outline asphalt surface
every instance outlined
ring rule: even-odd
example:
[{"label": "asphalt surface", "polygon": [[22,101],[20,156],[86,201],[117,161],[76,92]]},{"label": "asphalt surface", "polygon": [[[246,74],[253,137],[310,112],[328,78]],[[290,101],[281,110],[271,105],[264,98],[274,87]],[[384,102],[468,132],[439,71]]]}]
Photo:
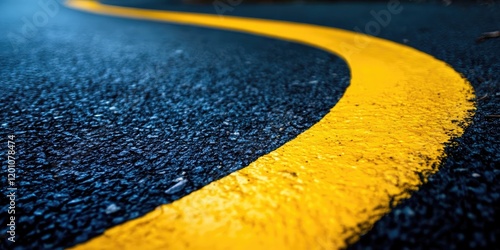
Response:
[{"label": "asphalt surface", "polygon": [[[98,16],[63,9],[16,53],[11,48],[8,40],[2,39],[2,67],[0,71],[2,82],[2,140],[6,140],[6,133],[17,134],[19,187],[17,242],[13,245],[20,249],[55,249],[83,242],[111,227],[144,214],[163,204],[169,203],[245,166],[288,141],[321,119],[342,95],[349,82],[349,71],[346,64],[339,58],[314,48],[245,34],[199,28]],[[1,25],[2,33],[18,29],[21,24],[16,14]],[[12,1],[1,8],[6,12],[21,13],[26,6]],[[7,211],[3,211],[1,225],[7,224]],[[7,201],[2,195],[2,209]]]},{"label": "asphalt surface", "polygon": [[[23,16],[31,18],[41,8],[28,1],[3,1],[0,5],[0,47],[1,133],[3,146],[9,133],[17,134],[19,188],[17,242],[11,246],[2,238],[0,248],[35,249],[59,249],[83,242],[112,226],[144,214],[158,205],[171,202],[246,165],[265,153],[271,151],[317,122],[340,98],[349,81],[349,69],[339,58],[316,49],[292,43],[237,33],[193,27],[99,16],[62,9],[31,37],[14,48],[5,34],[22,32]],[[405,3],[404,8],[378,36],[414,47],[448,63],[470,81],[476,90],[478,109],[469,128],[447,148],[447,155],[439,171],[409,199],[398,205],[354,245],[352,249],[454,249],[469,248],[498,249],[500,194],[499,182],[500,168],[500,119],[487,116],[499,113],[500,85],[498,78],[500,67],[500,40],[489,40],[477,45],[474,41],[482,32],[500,29],[499,6],[413,4]],[[352,30],[374,20],[369,11],[384,9],[385,3],[344,3],[340,4],[286,5],[240,5],[225,14],[310,23]],[[148,1],[143,3],[127,2],[130,6],[217,14],[212,6],[189,6],[164,4]],[[7,224],[6,198],[2,195],[1,225]],[[2,187],[6,184],[6,173],[2,178]],[[0,153],[5,159],[6,149]],[[170,188],[181,181],[181,186]]]}]

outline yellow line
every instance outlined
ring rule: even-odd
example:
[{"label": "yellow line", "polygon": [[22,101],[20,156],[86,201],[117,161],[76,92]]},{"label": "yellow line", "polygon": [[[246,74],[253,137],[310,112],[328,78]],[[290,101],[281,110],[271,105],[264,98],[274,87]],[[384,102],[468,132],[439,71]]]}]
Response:
[{"label": "yellow line", "polygon": [[[390,210],[391,196],[395,202],[405,198],[422,183],[421,174],[425,177],[432,173],[443,154],[444,143],[452,137],[462,135],[462,130],[457,122],[465,122],[474,108],[472,101],[473,91],[469,83],[445,63],[414,49],[377,38],[331,28],[297,23],[234,17],[220,18],[216,16],[108,6],[91,1],[72,0],[67,3],[72,8],[102,14],[149,20],[163,21],[240,31],[307,44],[341,56],[346,59],[352,74],[351,84],[340,101],[322,120],[296,138],[269,154],[263,156],[245,168],[210,184],[173,203],[161,206],[144,216],[107,230],[104,234],[86,243],[78,245],[73,249],[326,249],[341,248],[354,241],[385,213]],[[357,37],[367,41],[366,46],[348,56],[341,50],[342,44],[352,44]]]}]

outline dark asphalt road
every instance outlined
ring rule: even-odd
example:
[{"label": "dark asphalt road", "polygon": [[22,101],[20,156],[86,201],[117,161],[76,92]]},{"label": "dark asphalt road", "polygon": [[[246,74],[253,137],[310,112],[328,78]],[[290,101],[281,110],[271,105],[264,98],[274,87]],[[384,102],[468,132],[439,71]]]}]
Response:
[{"label": "dark asphalt road", "polygon": [[[17,134],[19,187],[17,249],[57,249],[85,241],[112,226],[140,215],[159,205],[173,201],[208,183],[244,166],[287,141],[319,120],[340,98],[349,81],[348,67],[340,59],[319,50],[291,43],[230,32],[152,22],[145,22],[84,14],[63,8],[15,51],[6,37],[9,32],[21,33],[23,15],[30,18],[41,9],[31,1],[10,1],[0,2],[0,42],[1,140],[3,146],[9,133]],[[479,44],[473,42],[482,32],[500,29],[500,7],[454,5],[447,7],[436,5],[403,4],[404,10],[380,33],[381,37],[414,47],[450,64],[473,84],[478,98],[478,111],[466,133],[447,149],[448,156],[436,175],[408,200],[397,206],[355,245],[352,249],[449,249],[472,248],[498,249],[500,194],[500,130],[500,119],[486,117],[500,112],[500,84],[498,78],[500,67],[500,40],[492,40]],[[356,4],[326,5],[242,5],[225,14],[312,23],[352,30],[373,20],[370,11],[384,8],[385,4]],[[149,0],[133,6],[211,13],[216,14],[212,6],[161,5]],[[183,189],[175,193],[164,193],[181,178],[188,180]],[[6,225],[6,198],[2,195],[0,224]],[[2,191],[6,189],[6,173],[2,178]],[[11,247],[2,239],[0,248]],[[113,204],[121,209],[114,212],[109,207]],[[5,158],[6,151],[1,149],[1,156]]]},{"label": "dark asphalt road", "polygon": [[[8,132],[17,134],[19,186],[17,248],[50,249],[69,246],[87,240],[112,226],[145,214],[159,205],[169,203],[256,160],[260,156],[277,148],[317,122],[341,97],[349,81],[349,72],[346,64],[338,58],[322,51],[301,45],[238,33],[98,16],[63,9],[15,53],[6,39],[1,39],[2,137],[3,146]],[[4,19],[0,33],[15,32],[23,25],[19,17],[33,12],[22,12],[26,7],[13,1],[3,11],[18,14]],[[178,192],[166,191],[182,179],[188,181]],[[106,209],[113,204],[121,209],[112,213]],[[7,211],[3,211],[1,225],[7,224]],[[2,210],[8,201],[2,195]]]}]

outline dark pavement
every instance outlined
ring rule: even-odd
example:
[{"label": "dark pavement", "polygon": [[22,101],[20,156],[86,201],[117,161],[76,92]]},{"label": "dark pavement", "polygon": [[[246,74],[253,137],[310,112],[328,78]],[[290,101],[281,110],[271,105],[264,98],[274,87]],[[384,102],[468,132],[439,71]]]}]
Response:
[{"label": "dark pavement", "polygon": [[[69,10],[63,7],[30,38],[18,43],[14,52],[7,34],[22,34],[23,16],[30,18],[41,9],[34,1],[11,1],[0,2],[0,41],[1,143],[5,146],[8,133],[16,134],[18,164],[17,241],[13,246],[2,238],[0,249],[59,249],[83,242],[112,226],[137,217],[162,204],[169,203],[246,165],[290,140],[319,120],[339,99],[350,81],[347,65],[337,57],[316,49],[283,41],[218,30],[100,16]],[[448,63],[470,81],[476,90],[478,109],[471,126],[450,146],[439,172],[408,200],[397,206],[350,248],[357,249],[452,249],[471,248],[498,249],[500,196],[500,119],[487,116],[500,113],[500,40],[489,40],[479,44],[473,41],[483,32],[500,29],[499,6],[413,4],[405,3],[403,13],[394,17],[378,36],[414,47]],[[369,11],[384,9],[385,3],[343,3],[339,4],[281,5],[240,5],[225,14],[310,23],[352,30],[374,20]],[[128,2],[132,6],[217,14],[212,6],[164,5],[149,1],[140,3]],[[0,224],[7,224],[7,198],[2,195]],[[2,165],[2,191],[6,190],[6,166]],[[185,184],[175,191],[169,188],[180,182]],[[6,150],[0,150],[1,157],[6,159]]]}]

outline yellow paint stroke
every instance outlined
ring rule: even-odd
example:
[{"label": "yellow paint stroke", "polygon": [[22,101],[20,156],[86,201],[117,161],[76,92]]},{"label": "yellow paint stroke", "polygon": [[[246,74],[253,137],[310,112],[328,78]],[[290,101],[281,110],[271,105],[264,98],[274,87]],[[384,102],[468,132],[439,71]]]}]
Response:
[{"label": "yellow paint stroke", "polygon": [[[163,21],[244,32],[307,44],[342,56],[351,68],[352,80],[343,97],[323,119],[291,141],[240,170],[210,184],[173,203],[160,206],[144,216],[107,230],[104,234],[78,246],[73,249],[308,249],[329,249],[342,248],[358,239],[360,234],[367,231],[382,215],[390,211],[390,203],[409,197],[409,192],[417,189],[428,175],[436,171],[435,167],[444,153],[444,143],[464,132],[457,122],[466,122],[475,106],[469,100],[474,97],[470,84],[445,63],[417,50],[388,41],[338,29],[305,24],[235,17],[221,18],[211,15],[107,6],[91,1],[72,0],[67,3],[70,7],[95,13],[148,20]],[[345,54],[340,45],[353,44],[354,39],[364,39],[369,42],[356,53]]]}]

